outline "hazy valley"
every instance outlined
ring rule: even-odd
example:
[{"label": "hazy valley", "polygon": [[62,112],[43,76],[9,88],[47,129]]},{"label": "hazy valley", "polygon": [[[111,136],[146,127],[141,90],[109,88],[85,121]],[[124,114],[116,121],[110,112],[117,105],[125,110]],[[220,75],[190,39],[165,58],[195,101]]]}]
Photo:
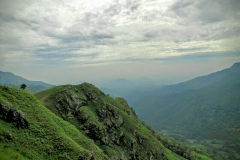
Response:
[{"label": "hazy valley", "polygon": [[[239,119],[240,115],[240,63],[235,63],[232,67],[204,76],[198,77],[194,79],[184,82],[172,85],[168,85],[156,87],[147,87],[144,89],[136,88],[129,92],[128,89],[122,96],[127,99],[129,103],[134,109],[140,118],[153,128],[166,134],[168,134],[184,142],[188,141],[189,143],[198,144],[202,144],[219,156],[218,159],[239,159],[239,140],[240,134],[239,129],[240,123]],[[114,93],[112,90],[110,94]]]}]

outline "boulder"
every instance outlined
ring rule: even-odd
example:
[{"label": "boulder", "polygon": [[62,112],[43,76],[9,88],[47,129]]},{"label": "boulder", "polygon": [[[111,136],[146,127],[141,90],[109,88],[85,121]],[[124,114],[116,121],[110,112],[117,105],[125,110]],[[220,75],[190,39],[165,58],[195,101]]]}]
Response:
[{"label": "boulder", "polygon": [[27,128],[29,127],[29,123],[25,117],[22,111],[11,107],[5,104],[0,104],[0,119],[4,120],[13,124],[18,128]]},{"label": "boulder", "polygon": [[118,122],[119,127],[121,127],[123,125],[124,121],[122,116],[120,114],[118,117],[117,123]]},{"label": "boulder", "polygon": [[92,151],[92,153],[84,152],[84,153],[78,156],[78,160],[95,160],[93,153]]}]

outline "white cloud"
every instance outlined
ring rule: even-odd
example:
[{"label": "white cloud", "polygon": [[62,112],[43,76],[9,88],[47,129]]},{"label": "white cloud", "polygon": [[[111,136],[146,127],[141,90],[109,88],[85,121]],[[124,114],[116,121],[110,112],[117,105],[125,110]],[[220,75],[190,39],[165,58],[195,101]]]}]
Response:
[{"label": "white cloud", "polygon": [[29,62],[38,64],[75,66],[107,64],[127,62],[146,61],[197,54],[202,53],[206,54],[228,52],[240,52],[238,42],[240,35],[240,2],[237,0],[223,1],[225,0],[201,0],[197,1],[185,0],[140,0],[104,0],[100,1],[92,0],[74,0],[70,1],[64,0],[43,0],[35,1],[25,0],[21,1],[5,0],[0,1],[0,58],[1,68],[4,64],[15,65],[12,57],[18,61],[20,67],[23,62],[26,66],[26,59],[21,57],[28,57]]}]

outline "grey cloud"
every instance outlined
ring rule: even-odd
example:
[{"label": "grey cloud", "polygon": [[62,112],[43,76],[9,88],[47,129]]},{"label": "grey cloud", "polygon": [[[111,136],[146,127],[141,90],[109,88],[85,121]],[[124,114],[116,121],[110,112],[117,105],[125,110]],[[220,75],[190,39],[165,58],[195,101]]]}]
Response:
[{"label": "grey cloud", "polygon": [[[206,42],[212,40],[218,40],[230,38],[240,35],[240,29],[239,31],[240,21],[240,1],[234,0],[224,1],[226,0],[203,0],[195,1],[187,0],[181,1],[183,0],[177,0],[170,6],[168,10],[168,14],[170,17],[175,19],[177,25],[182,26],[183,30],[179,28],[176,28],[176,32],[172,38],[176,40],[179,39],[180,41],[185,39],[188,40],[198,40]],[[195,32],[193,27],[196,28]]]},{"label": "grey cloud", "polygon": [[[125,20],[131,21],[136,20],[136,18],[140,16],[139,9],[143,4],[137,0],[128,0],[120,1],[116,0],[114,1],[113,1],[104,9],[103,14],[110,19],[114,18],[116,18],[124,16],[127,19]],[[112,21],[110,20],[109,23],[114,26],[115,25],[119,22]]]},{"label": "grey cloud", "polygon": [[[64,28],[63,34],[56,30],[59,25],[57,19],[58,18],[51,17],[47,15],[39,17],[30,18],[26,16],[24,17],[14,16],[16,15],[7,13],[1,14],[0,20],[2,21],[2,24],[7,23],[11,23],[13,28],[19,24],[23,25],[27,27],[27,29],[21,30],[22,33],[29,29],[33,31],[37,35],[45,37],[49,37],[58,42],[53,46],[48,45],[42,46],[35,46],[34,48],[26,50],[26,49],[22,47],[20,48],[20,37],[15,37],[9,38],[13,35],[7,35],[6,34],[7,38],[1,39],[1,43],[12,44],[16,45],[7,49],[16,50],[14,51],[21,50],[27,52],[31,52],[36,55],[41,56],[45,55],[45,56],[49,55],[49,58],[54,57],[54,55],[68,53],[68,55],[83,48],[93,48],[97,45],[108,45],[112,43],[107,42],[111,39],[114,39],[114,35],[105,31],[98,30],[108,25],[107,21],[108,17],[97,12],[89,12],[85,13],[83,19],[77,19],[75,23],[81,22],[74,28]],[[87,28],[88,31],[91,26],[95,29],[89,32],[85,32]],[[24,35],[26,36],[21,38],[25,38],[30,35]],[[18,43],[15,42],[18,41]]]},{"label": "grey cloud", "polygon": [[120,1],[116,0],[112,2],[104,11],[104,13],[111,15],[116,15],[122,13],[120,12],[128,13],[133,12],[139,8],[142,4],[137,0],[130,0]]},{"label": "grey cloud", "polygon": [[144,32],[143,35],[148,38],[164,38],[164,39],[168,37],[172,37],[176,32],[176,30],[171,28],[166,28],[158,27],[160,28],[151,29]]},{"label": "grey cloud", "polygon": [[71,55],[71,52],[76,51],[82,48],[80,46],[76,47],[72,47],[68,46],[69,47],[63,46],[52,46],[48,44],[42,44],[44,45],[39,45],[34,48],[33,51],[34,52],[37,54],[45,55],[50,54],[60,54],[61,56],[61,52],[62,53],[66,54]]},{"label": "grey cloud", "polygon": [[[106,40],[110,39],[114,39],[114,35],[112,34],[111,33],[98,31],[97,30],[89,33],[75,32],[71,33],[63,34],[56,33],[52,31],[50,32],[48,31],[44,34],[47,36],[49,36],[57,40],[58,40],[61,45],[67,45],[67,44],[71,46],[71,44],[75,46],[76,45],[81,48],[89,48],[90,46],[93,47],[92,45],[96,42],[97,43],[102,42],[102,43]],[[86,47],[85,42],[89,43],[88,44]],[[83,44],[84,42],[84,46]]]},{"label": "grey cloud", "polygon": [[196,53],[202,50],[206,50],[209,48],[207,47],[194,47],[190,48],[186,48],[172,49],[178,52],[183,52],[184,53],[185,52]]},{"label": "grey cloud", "polygon": [[137,0],[127,0],[126,3],[126,9],[127,7],[130,11],[134,12],[133,11],[137,10],[140,6],[141,5],[139,1]]},{"label": "grey cloud", "polygon": [[[6,31],[1,39],[1,44],[9,44],[4,50],[8,50],[21,51],[25,53],[30,53],[47,61],[54,59],[61,61],[65,59],[76,59],[80,58],[87,59],[88,63],[96,63],[130,61],[142,61],[147,58],[139,48],[146,45],[146,51],[149,51],[149,60],[153,57],[163,57],[166,55],[158,54],[158,52],[170,50],[176,53],[182,54],[192,52],[200,52],[204,50],[208,50],[209,42],[211,41],[229,39],[233,37],[240,36],[239,19],[239,0],[231,0],[227,2],[223,0],[202,0],[198,1],[184,0],[176,0],[165,13],[157,1],[121,0],[114,0],[109,3],[95,10],[90,10],[86,8],[82,11],[76,7],[69,6],[68,10],[64,10],[66,6],[59,5],[59,11],[53,1],[49,7],[34,5],[29,7],[25,1],[21,15],[16,12],[6,10],[0,11],[1,34]],[[22,47],[21,41],[29,36],[40,39],[30,46]],[[58,16],[58,13],[66,13],[66,17],[62,16]],[[132,53],[130,58],[126,52],[130,50]],[[14,34],[11,30],[17,31],[20,36]],[[184,43],[189,41],[194,41],[194,43]],[[158,44],[163,44],[161,50]],[[198,45],[198,41],[205,44]],[[22,5],[17,3],[17,8]],[[28,41],[23,41],[22,43],[28,43]],[[0,9],[4,8],[3,5]],[[114,56],[108,56],[113,54]]]},{"label": "grey cloud", "polygon": [[64,54],[55,53],[43,54],[38,53],[37,55],[38,57],[43,59],[44,60],[52,60],[52,59],[56,60],[60,60],[62,61],[69,58],[82,58],[86,57],[91,58],[97,57],[99,54],[100,53],[95,53],[81,54],[75,55],[77,54],[72,54],[68,53]]},{"label": "grey cloud", "polygon": [[45,61],[52,61],[50,60],[59,61],[63,61],[70,58],[76,59],[81,58],[95,58],[101,54],[96,52],[92,53],[85,53],[87,54],[82,53],[76,54],[75,52],[79,51],[83,48],[79,47],[59,46],[51,46],[48,44],[42,44],[44,45],[39,45],[30,52],[33,52],[36,56],[36,57],[40,58],[42,62]]},{"label": "grey cloud", "polygon": [[233,56],[231,57],[239,56],[240,52],[224,52],[220,53],[216,52],[198,52],[198,48],[194,48],[196,49],[190,49],[187,51],[194,51],[195,54],[188,54],[180,56],[167,57],[147,58],[139,58],[131,57],[121,58],[114,60],[110,59],[106,60],[98,60],[90,62],[91,61],[86,62],[82,62],[82,64],[100,64],[108,62],[114,63],[121,62],[143,62],[160,61],[178,60],[188,60],[186,59],[195,60],[200,58],[203,59],[209,59],[219,57],[217,58],[224,57],[222,58],[227,57]]},{"label": "grey cloud", "polygon": [[37,31],[39,27],[38,26],[40,25],[39,22],[38,22],[35,20],[30,20],[22,18],[19,18],[12,15],[1,15],[0,21],[3,21],[0,23],[4,24],[2,23],[11,23],[11,24],[16,26],[20,24],[26,26],[30,29],[34,31]]},{"label": "grey cloud", "polygon": [[187,28],[181,29],[170,27],[169,28],[160,26],[159,28],[155,28],[146,30],[143,32],[143,36],[147,39],[151,40],[152,39],[164,41],[173,41],[179,43],[189,41],[192,39],[196,38],[196,37],[199,33],[199,31],[197,29],[193,28]]},{"label": "grey cloud", "polygon": [[224,27],[216,28],[214,30],[210,28],[211,29],[206,29],[203,33],[199,33],[201,34],[199,35],[202,40],[218,40],[240,36],[240,28],[238,28],[234,26],[229,25],[228,27]]},{"label": "grey cloud", "polygon": [[187,0],[181,1],[183,0],[177,0],[169,9],[170,13],[171,11],[173,12],[178,16],[182,18],[187,18],[185,19],[199,21],[205,23],[212,23],[221,21],[226,20],[226,19],[235,17],[236,18],[240,18],[236,16],[238,12],[239,14],[240,2],[240,1],[236,0],[231,0],[227,1],[223,0],[203,0],[195,1]]},{"label": "grey cloud", "polygon": [[92,32],[91,34],[91,38],[96,39],[112,39],[115,37],[113,35],[108,33],[104,33]]},{"label": "grey cloud", "polygon": [[77,55],[80,57],[85,57],[94,58],[100,55],[100,53],[98,52],[92,52],[94,53],[83,54]]},{"label": "grey cloud", "polygon": [[83,42],[88,40],[88,38],[79,32],[80,33],[68,33],[66,34],[56,33],[53,31],[48,31],[44,33],[46,37],[47,36],[51,37],[59,41],[60,44],[69,44],[79,42]]},{"label": "grey cloud", "polygon": [[111,5],[106,9],[93,11],[84,13],[84,16],[76,19],[75,23],[73,24],[73,28],[76,30],[80,30],[85,29],[89,31],[90,30],[107,30],[105,29],[114,25],[113,21],[111,20],[113,16],[115,16],[116,15],[118,11],[117,7],[119,6],[117,5]]},{"label": "grey cloud", "polygon": [[194,59],[192,60],[197,59],[204,58],[209,59],[218,57],[222,57],[224,58],[233,56],[232,57],[238,56],[240,53],[240,52],[221,52],[223,53],[215,52],[207,52],[201,53],[203,52],[197,52],[197,51],[196,49],[195,54],[188,54],[186,55],[173,57],[176,59],[184,59],[182,60],[190,59]]},{"label": "grey cloud", "polygon": [[1,0],[0,3],[0,15],[11,13],[14,15],[16,14],[28,5],[33,4],[31,3],[35,3],[33,1],[29,0],[16,1],[14,0]]},{"label": "grey cloud", "polygon": [[112,3],[104,9],[103,13],[108,15],[109,16],[114,16],[120,14],[122,10],[122,5],[117,1],[115,1]]},{"label": "grey cloud", "polygon": [[234,57],[238,57],[240,53],[240,52],[221,52],[223,53],[215,52],[195,52],[195,54],[188,54],[180,56],[169,57],[163,58],[152,58],[147,60],[150,61],[164,61],[181,60],[187,60],[196,61],[198,59],[202,60],[205,59],[212,59],[221,58]]},{"label": "grey cloud", "polygon": [[173,11],[179,16],[185,16],[189,14],[186,9],[188,7],[194,4],[194,2],[189,0],[185,0],[181,1],[179,0],[174,3],[173,4],[169,9],[172,11]]}]

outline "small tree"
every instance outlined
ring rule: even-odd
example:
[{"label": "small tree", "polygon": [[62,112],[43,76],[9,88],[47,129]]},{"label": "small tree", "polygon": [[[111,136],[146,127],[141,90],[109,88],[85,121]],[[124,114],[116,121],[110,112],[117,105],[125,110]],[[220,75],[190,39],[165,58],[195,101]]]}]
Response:
[{"label": "small tree", "polygon": [[27,86],[25,85],[27,84],[22,84],[20,88],[24,90]]}]

